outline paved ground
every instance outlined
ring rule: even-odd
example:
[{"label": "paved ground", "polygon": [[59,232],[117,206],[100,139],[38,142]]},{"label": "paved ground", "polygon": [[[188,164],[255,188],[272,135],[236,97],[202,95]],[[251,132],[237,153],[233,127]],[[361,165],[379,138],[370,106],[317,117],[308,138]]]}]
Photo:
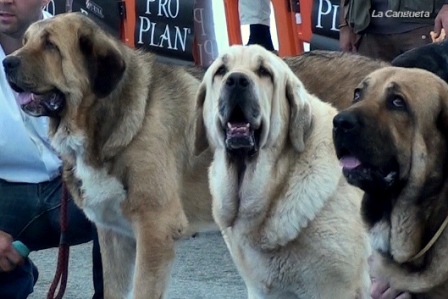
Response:
[{"label": "paved ground", "polygon": [[[247,297],[244,283],[237,273],[220,234],[205,234],[181,242],[177,251],[177,257],[174,267],[169,292],[169,299],[243,299]],[[69,277],[67,289],[64,298],[69,299],[87,299],[91,298],[93,291],[91,276],[91,243],[71,248],[70,254]],[[57,248],[38,252],[33,252],[30,256],[40,269],[40,276],[34,292],[29,299],[44,299],[53,278],[56,266]]]}]

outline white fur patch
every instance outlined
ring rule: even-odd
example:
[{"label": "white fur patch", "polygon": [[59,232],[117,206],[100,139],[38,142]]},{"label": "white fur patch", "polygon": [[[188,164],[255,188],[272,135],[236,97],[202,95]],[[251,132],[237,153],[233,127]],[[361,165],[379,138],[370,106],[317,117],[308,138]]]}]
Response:
[{"label": "white fur patch", "polygon": [[83,204],[82,208],[86,216],[97,225],[113,230],[134,238],[130,222],[124,218],[121,208],[121,204],[126,198],[126,192],[121,182],[116,178],[108,174],[107,169],[105,168],[96,169],[86,164],[84,158],[85,137],[81,135],[68,134],[66,130],[59,129],[53,138],[52,145],[60,154],[65,155],[71,154],[75,157],[76,164],[74,169],[75,175],[82,183],[81,188],[83,196]]},{"label": "white fur patch", "polygon": [[83,190],[84,202],[83,209],[87,217],[92,221],[99,225],[126,235],[133,237],[132,229],[129,221],[124,218],[121,208],[121,204],[126,198],[126,192],[120,182],[114,177],[108,174],[106,169],[95,169],[84,163],[83,158],[79,156],[76,163],[75,174],[82,182],[81,190]]},{"label": "white fur patch", "polygon": [[372,248],[373,249],[385,253],[390,252],[390,225],[384,220],[377,223],[369,230],[370,240]]}]

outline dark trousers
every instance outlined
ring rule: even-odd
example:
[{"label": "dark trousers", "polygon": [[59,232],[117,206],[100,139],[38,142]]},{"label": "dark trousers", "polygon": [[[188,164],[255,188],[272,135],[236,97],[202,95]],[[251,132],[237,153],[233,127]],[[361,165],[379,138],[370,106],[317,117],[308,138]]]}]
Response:
[{"label": "dark trousers", "polygon": [[[10,234],[16,240],[20,240],[32,251],[51,248],[59,246],[60,230],[60,213],[62,190],[62,182],[60,177],[51,181],[38,184],[12,183],[0,180],[0,230]],[[95,226],[85,216],[70,197],[68,205],[68,223],[67,240],[70,245],[77,245],[93,240],[94,244],[92,252],[93,266],[93,282],[95,290],[94,299],[103,299],[103,290],[101,258]],[[0,299],[24,299],[31,293],[38,276],[37,269],[28,258],[25,265],[7,273],[0,273]]]},{"label": "dark trousers", "polygon": [[433,25],[419,28],[408,32],[397,34],[374,34],[366,33],[361,36],[357,44],[357,49],[358,53],[369,57],[379,59],[390,62],[396,57],[404,52],[417,47],[425,45],[432,42],[430,35],[430,31],[433,30]]}]

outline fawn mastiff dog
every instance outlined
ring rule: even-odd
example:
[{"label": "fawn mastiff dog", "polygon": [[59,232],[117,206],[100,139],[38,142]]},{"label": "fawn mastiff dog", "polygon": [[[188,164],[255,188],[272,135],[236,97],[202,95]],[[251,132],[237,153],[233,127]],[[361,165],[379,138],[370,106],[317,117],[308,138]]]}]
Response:
[{"label": "fawn mastiff dog", "polygon": [[183,70],[156,63],[154,55],[134,50],[109,36],[92,21],[81,14],[68,13],[32,24],[24,36],[24,46],[3,61],[8,80],[13,89],[20,93],[18,102],[26,112],[35,116],[50,116],[50,142],[62,157],[64,164],[64,178],[71,193],[77,203],[98,227],[104,268],[105,298],[131,298],[154,299],[165,298],[174,252],[174,241],[192,231],[206,229],[213,224],[207,174],[211,156],[207,151],[199,156],[193,154],[195,98],[199,82]]},{"label": "fawn mastiff dog", "polygon": [[448,152],[447,143],[448,121],[448,86],[442,79],[425,70],[394,67],[387,67],[371,73],[354,91],[353,106],[340,112],[334,119],[334,143],[337,155],[341,162],[344,174],[350,184],[357,186],[365,191],[362,203],[362,214],[369,231],[372,245],[375,252],[373,260],[372,273],[389,281],[394,289],[410,292],[415,299],[443,299],[448,297],[448,231],[445,227],[448,223]]},{"label": "fawn mastiff dog", "polygon": [[225,51],[208,69],[201,84],[197,97],[196,153],[201,154],[210,146],[215,155],[209,171],[210,185],[213,201],[213,216],[220,228],[232,257],[247,286],[249,299],[261,298],[308,299],[329,298],[342,299],[369,298],[370,281],[367,260],[370,250],[368,238],[359,213],[362,194],[359,189],[349,186],[343,176],[332,143],[332,119],[336,114],[336,109],[309,93],[287,65],[281,59],[259,46],[234,46]]}]

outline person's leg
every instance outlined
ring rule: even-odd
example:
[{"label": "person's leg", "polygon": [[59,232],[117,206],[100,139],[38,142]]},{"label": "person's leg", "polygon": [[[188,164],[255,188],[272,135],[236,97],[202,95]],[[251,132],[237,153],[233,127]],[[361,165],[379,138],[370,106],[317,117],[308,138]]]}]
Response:
[{"label": "person's leg", "polygon": [[270,4],[270,0],[239,0],[239,9],[240,19],[241,25],[250,25],[250,32],[249,39],[247,44],[258,44],[264,47],[268,50],[273,51],[274,47],[272,41],[270,30],[270,17],[271,11]]},{"label": "person's leg", "polygon": [[[56,236],[56,239],[50,240],[48,244],[42,244],[51,247],[59,246],[59,240],[61,224],[61,203],[63,192],[63,186],[61,178],[56,179],[40,185],[40,199],[44,202],[45,208],[48,214],[46,218],[49,222],[52,232],[52,236]],[[66,240],[70,246],[81,244],[91,241],[93,239],[95,227],[93,223],[88,220],[80,208],[75,203],[69,194],[68,198],[67,213],[67,223]]]},{"label": "person's leg", "polygon": [[[60,213],[62,190],[62,182],[60,177],[52,181],[40,184],[26,184],[8,183],[4,181],[0,181],[0,193],[2,197],[0,201],[0,229],[12,235],[14,239],[20,240],[33,251],[55,247],[59,246],[60,232]],[[83,213],[70,198],[68,205],[68,223],[67,240],[70,245],[75,245],[87,242],[95,238],[96,231],[94,225],[87,219]],[[102,273],[101,267],[95,275],[94,282],[94,286],[101,286],[101,289],[97,293],[102,294]],[[99,248],[95,246],[94,250],[93,261],[94,265],[101,265]]]},{"label": "person's leg", "polygon": [[[2,197],[0,201],[0,229],[12,235],[13,238],[21,241],[32,251],[56,247],[59,245],[60,233],[60,213],[62,190],[62,182],[60,177],[52,181],[38,184],[9,183],[4,181],[0,181],[0,193]],[[92,239],[94,226],[83,214],[70,197],[68,205],[68,224],[67,239],[70,245],[75,245],[88,242]]]},{"label": "person's leg", "polygon": [[433,25],[422,27],[412,31],[396,35],[395,37],[397,41],[397,45],[399,45],[399,50],[400,54],[401,54],[411,49],[426,45],[432,42],[430,34],[431,30],[433,30]]},{"label": "person's leg", "polygon": [[27,298],[29,294],[33,293],[33,288],[38,278],[38,271],[36,266],[32,262],[29,258],[25,258],[25,263],[21,266],[16,268],[12,271],[7,273],[0,273],[0,298],[5,299],[23,299]]},{"label": "person's leg", "polygon": [[366,33],[361,36],[357,44],[357,52],[362,55],[377,59],[380,59],[389,62],[394,58],[400,54],[399,50],[396,46],[396,40],[394,39],[394,35],[386,35],[372,34]]},{"label": "person's leg", "polygon": [[[1,196],[0,203],[0,230],[9,234],[16,240],[21,240],[26,246],[30,246],[28,240],[19,237],[22,230],[34,219],[38,218],[42,210],[40,201],[37,195],[38,186],[35,184],[16,184],[10,183],[0,180],[0,192]],[[29,258],[27,258],[24,265],[17,267],[14,271],[5,273],[0,273],[0,298],[13,299],[22,299],[27,298],[29,294],[33,292],[33,287],[38,277],[38,271]],[[42,231],[39,235],[42,239]]]},{"label": "person's leg", "polygon": [[98,239],[98,235],[96,230],[95,228],[94,233],[92,253],[92,264],[93,280],[93,284],[95,292],[93,298],[91,299],[103,299],[104,297],[104,289],[103,278],[102,263],[100,249],[100,247]]}]

